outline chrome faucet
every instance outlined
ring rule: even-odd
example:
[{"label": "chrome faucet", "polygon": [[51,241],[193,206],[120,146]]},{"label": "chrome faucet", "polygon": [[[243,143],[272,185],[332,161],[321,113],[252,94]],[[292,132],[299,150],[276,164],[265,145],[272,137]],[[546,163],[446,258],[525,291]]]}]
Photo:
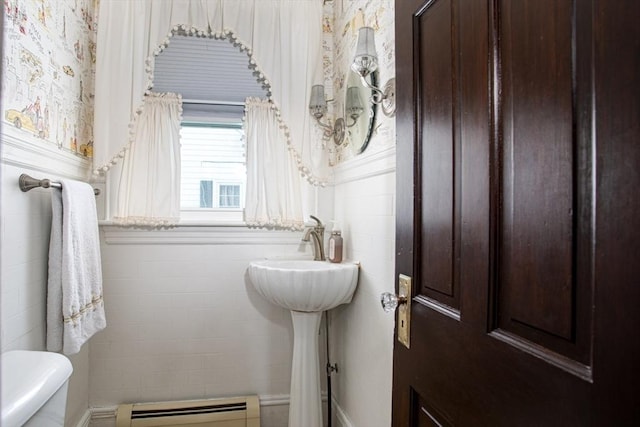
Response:
[{"label": "chrome faucet", "polygon": [[311,219],[315,220],[317,224],[314,226],[310,226],[306,228],[302,241],[309,242],[311,237],[313,240],[313,244],[314,260],[321,261],[325,261],[324,244],[324,226],[320,220],[316,216],[310,215]]}]

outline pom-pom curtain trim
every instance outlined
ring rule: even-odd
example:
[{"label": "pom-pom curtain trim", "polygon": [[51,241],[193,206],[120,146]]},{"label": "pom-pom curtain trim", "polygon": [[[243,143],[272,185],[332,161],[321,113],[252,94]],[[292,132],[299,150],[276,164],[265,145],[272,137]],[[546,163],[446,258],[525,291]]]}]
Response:
[{"label": "pom-pom curtain trim", "polygon": [[[328,179],[314,174],[311,167],[304,162],[301,155],[292,143],[291,132],[288,125],[283,120],[280,108],[272,97],[271,84],[253,57],[251,47],[241,41],[230,30],[220,33],[211,33],[181,24],[173,27],[162,44],[153,51],[153,56],[146,59],[147,87],[144,92],[145,96],[152,94],[155,58],[169,46],[171,37],[178,35],[213,38],[217,40],[227,40],[242,52],[246,52],[248,59],[248,68],[252,70],[257,81],[266,92],[267,99],[272,103],[275,113],[275,119],[284,133],[288,149],[296,164],[301,176],[307,180],[311,185],[325,187]],[[134,142],[136,125],[143,108],[142,103],[135,111],[129,127],[129,135],[127,144],[105,164],[94,166],[93,175],[103,175],[121,160]]]}]

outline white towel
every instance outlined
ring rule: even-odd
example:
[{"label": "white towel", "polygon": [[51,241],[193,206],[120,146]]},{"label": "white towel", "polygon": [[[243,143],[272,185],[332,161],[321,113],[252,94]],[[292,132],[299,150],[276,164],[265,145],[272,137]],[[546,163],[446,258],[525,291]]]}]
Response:
[{"label": "white towel", "polygon": [[91,186],[85,183],[69,180],[61,180],[62,190],[52,188],[52,222],[49,255],[49,268],[47,306],[47,349],[69,355],[79,352],[82,345],[95,333],[105,328],[106,324],[102,290],[102,277],[98,226],[94,192]]}]

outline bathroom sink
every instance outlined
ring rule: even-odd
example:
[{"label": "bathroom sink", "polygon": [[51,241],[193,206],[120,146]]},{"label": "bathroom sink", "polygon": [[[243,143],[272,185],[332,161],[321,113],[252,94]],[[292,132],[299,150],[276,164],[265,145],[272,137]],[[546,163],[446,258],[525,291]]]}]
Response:
[{"label": "bathroom sink", "polygon": [[257,291],[266,299],[274,304],[293,311],[310,312],[316,312],[328,310],[342,304],[350,302],[356,287],[358,276],[358,265],[351,263],[344,263],[336,264],[322,261],[302,260],[262,260],[251,262],[248,269],[250,279]]},{"label": "bathroom sink", "polygon": [[259,294],[272,303],[289,310],[292,317],[294,336],[291,377],[291,386],[289,408],[289,426],[323,427],[320,382],[318,335],[322,313],[341,304],[350,303],[357,284],[359,266],[353,263],[331,263],[324,261],[271,259],[251,262],[248,269],[250,280]]}]

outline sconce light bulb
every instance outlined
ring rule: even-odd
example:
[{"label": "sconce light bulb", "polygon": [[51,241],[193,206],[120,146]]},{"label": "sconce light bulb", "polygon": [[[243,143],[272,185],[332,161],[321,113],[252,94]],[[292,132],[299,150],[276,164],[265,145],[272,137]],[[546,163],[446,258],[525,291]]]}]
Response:
[{"label": "sconce light bulb", "polygon": [[312,105],[310,105],[309,109],[312,116],[318,120],[319,120],[326,114],[327,110],[326,106]]},{"label": "sconce light bulb", "polygon": [[352,70],[360,75],[360,76],[365,77],[374,72],[378,68],[378,64],[377,57],[373,56],[365,55],[360,55],[355,57],[351,66]]}]

